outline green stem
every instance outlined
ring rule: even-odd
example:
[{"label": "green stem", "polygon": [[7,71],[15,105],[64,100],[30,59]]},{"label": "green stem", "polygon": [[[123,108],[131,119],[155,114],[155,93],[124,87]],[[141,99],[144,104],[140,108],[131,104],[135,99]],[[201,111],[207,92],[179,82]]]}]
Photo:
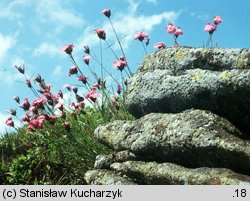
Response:
[{"label": "green stem", "polygon": [[145,52],[145,55],[147,55],[147,51],[145,46],[142,40],[141,43]]},{"label": "green stem", "polygon": [[[110,18],[109,17],[109,21],[111,25],[111,26],[116,37],[118,43],[122,52],[122,53],[126,60],[127,60],[126,57],[125,53],[121,44],[120,39],[119,39],[115,29],[112,22]],[[128,70],[131,77],[133,75],[129,67],[130,66],[126,66],[128,67]]]}]

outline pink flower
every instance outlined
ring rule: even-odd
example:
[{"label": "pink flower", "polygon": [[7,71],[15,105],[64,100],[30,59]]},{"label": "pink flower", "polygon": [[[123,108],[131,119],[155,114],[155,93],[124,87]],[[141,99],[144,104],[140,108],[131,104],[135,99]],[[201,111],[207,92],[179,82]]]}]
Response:
[{"label": "pink flower", "polygon": [[168,33],[171,34],[175,34],[175,32],[177,28],[178,27],[175,27],[173,23],[169,22],[171,23],[168,23],[168,26],[166,28]]},{"label": "pink flower", "polygon": [[114,61],[112,65],[114,67],[121,71],[127,66],[127,62],[122,60],[118,60],[120,61]]},{"label": "pink flower", "polygon": [[120,60],[123,61],[125,61],[125,56],[123,54],[121,57],[120,55]]},{"label": "pink flower", "polygon": [[117,85],[118,89],[117,87],[117,92],[120,96],[120,94],[122,90],[121,84],[120,86],[119,82]]},{"label": "pink flower", "polygon": [[220,16],[216,16],[212,19],[214,20],[214,24],[217,25],[221,23],[222,22],[222,18]]},{"label": "pink flower", "polygon": [[105,15],[106,17],[110,18],[111,14],[111,11],[108,9],[104,9],[104,11],[103,9],[101,13]]},{"label": "pink flower", "polygon": [[95,30],[97,34],[100,39],[106,40],[106,32],[102,29],[97,29]]},{"label": "pink flower", "polygon": [[91,101],[95,102],[98,97],[100,97],[100,94],[96,92],[97,91],[93,89],[92,91],[88,93],[85,97],[86,99],[90,99]]},{"label": "pink flower", "polygon": [[84,84],[88,83],[87,82],[87,80],[88,76],[87,76],[82,75],[78,77],[78,81],[80,81]]},{"label": "pink flower", "polygon": [[178,29],[177,27],[174,33],[174,34],[177,38],[179,35],[183,35],[183,34],[182,30],[178,27]]},{"label": "pink flower", "polygon": [[31,104],[32,106],[38,109],[44,109],[44,105],[46,102],[47,101],[43,98],[36,98]]},{"label": "pink flower", "polygon": [[26,112],[25,116],[22,118],[22,122],[30,122],[30,120],[31,116],[30,116],[29,112]]},{"label": "pink flower", "polygon": [[26,111],[29,110],[30,106],[30,104],[28,100],[28,98],[25,98],[23,102],[18,106],[22,108]]},{"label": "pink flower", "polygon": [[78,72],[78,67],[76,66],[72,66],[69,70],[68,76],[71,76],[73,74],[77,74]]},{"label": "pink flower", "polygon": [[166,46],[163,42],[159,42],[155,44],[154,47],[155,48],[162,49],[166,48]]},{"label": "pink flower", "polygon": [[13,122],[12,117],[11,117],[7,118],[7,120],[5,122],[6,125],[10,127],[14,127],[14,120]]},{"label": "pink flower", "polygon": [[148,38],[148,34],[143,32],[138,32],[134,37],[135,40],[143,41],[145,38]]},{"label": "pink flower", "polygon": [[73,44],[68,44],[70,45],[64,45],[61,49],[62,51],[70,55],[72,53],[74,46]]},{"label": "pink flower", "polygon": [[211,25],[209,21],[205,26],[204,31],[209,32],[207,33],[212,34],[216,29],[216,25]]},{"label": "pink flower", "polygon": [[24,74],[25,72],[25,70],[24,65],[20,66],[15,65],[15,67],[20,73]]},{"label": "pink flower", "polygon": [[44,115],[41,115],[37,117],[37,118],[30,121],[29,120],[28,126],[28,130],[33,131],[37,130],[35,129],[39,129],[43,128],[43,123],[44,125],[45,119],[46,119]]},{"label": "pink flower", "polygon": [[85,64],[89,65],[89,61],[93,58],[90,56],[84,56],[83,54],[83,59],[85,63]]}]

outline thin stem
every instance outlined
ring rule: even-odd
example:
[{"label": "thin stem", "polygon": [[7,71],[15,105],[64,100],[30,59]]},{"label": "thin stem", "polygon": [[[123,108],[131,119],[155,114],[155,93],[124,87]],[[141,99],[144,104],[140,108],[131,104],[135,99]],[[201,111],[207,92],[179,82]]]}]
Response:
[{"label": "thin stem", "polygon": [[110,47],[110,49],[116,58],[118,60],[119,60],[118,56],[116,54],[111,46],[112,45],[108,45],[110,44],[106,41],[108,40],[105,40],[106,44],[107,43],[109,49]]},{"label": "thin stem", "polygon": [[[110,18],[109,17],[109,21],[111,25],[111,26],[116,37],[118,43],[122,52],[122,53],[126,60],[127,60],[126,57],[125,53],[121,44],[120,39],[119,39],[115,29],[112,22]],[[132,72],[130,70],[129,66],[127,66],[128,68],[128,70],[130,74],[130,76],[132,76]]]},{"label": "thin stem", "polygon": [[145,52],[145,55],[147,55],[147,51],[145,46],[142,40],[141,43]]},{"label": "thin stem", "polygon": [[209,47],[209,44],[212,40],[212,34],[209,34],[209,36],[208,40],[206,44],[206,47]]}]

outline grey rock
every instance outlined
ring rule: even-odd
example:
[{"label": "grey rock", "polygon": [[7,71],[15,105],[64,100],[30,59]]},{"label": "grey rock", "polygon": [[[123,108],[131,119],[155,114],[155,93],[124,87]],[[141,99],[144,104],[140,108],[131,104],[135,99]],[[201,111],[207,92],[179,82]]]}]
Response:
[{"label": "grey rock", "polygon": [[149,114],[135,121],[115,121],[106,125],[99,126],[95,131],[94,135],[99,141],[118,151],[128,150],[147,161],[170,162],[179,164],[188,167],[201,167],[205,166],[212,167],[220,167],[227,168],[250,175],[250,141],[240,139],[241,133],[227,120],[207,111],[195,110],[189,110],[176,114],[167,114],[155,113]]},{"label": "grey rock", "polygon": [[195,69],[197,68],[206,70],[221,71],[235,69],[250,69],[250,49],[236,49],[214,48],[202,48],[180,47],[175,47],[173,48],[168,48],[152,53],[147,56],[139,67],[137,72],[146,72],[153,71],[157,69],[167,69],[170,75],[173,75],[189,69]]},{"label": "grey rock", "polygon": [[115,163],[111,165],[112,169],[134,179],[141,184],[158,185],[162,184],[165,185],[219,185],[250,185],[250,177],[248,176],[236,173],[228,169],[222,168],[210,168],[202,167],[204,168],[191,169],[180,166],[175,164],[169,163],[165,163],[159,164],[155,162],[129,161],[122,163]]},{"label": "grey rock", "polygon": [[134,154],[126,150],[124,151],[118,152],[114,152],[110,154],[106,155],[98,155],[96,158],[94,166],[95,169],[109,169],[111,164],[117,162],[124,162],[130,160],[136,160],[137,158]]},{"label": "grey rock", "polygon": [[96,185],[136,185],[136,183],[135,183],[128,178],[120,176],[118,174],[108,170],[98,169],[94,170],[91,170],[86,172],[84,178],[87,183],[87,184]]},{"label": "grey rock", "polygon": [[152,54],[145,58],[137,73],[130,79],[126,93],[126,104],[130,113],[137,117],[153,112],[166,113],[178,113],[190,108],[209,110],[229,120],[250,138],[250,60],[250,49],[213,49],[191,48],[169,48]]}]

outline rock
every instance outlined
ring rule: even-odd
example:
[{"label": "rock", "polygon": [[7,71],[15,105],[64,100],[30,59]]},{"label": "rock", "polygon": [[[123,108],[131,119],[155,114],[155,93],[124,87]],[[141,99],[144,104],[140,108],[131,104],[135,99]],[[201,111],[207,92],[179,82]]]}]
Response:
[{"label": "rock", "polygon": [[185,184],[190,185],[250,185],[250,177],[244,175],[238,174],[228,169],[220,168],[205,168],[189,169],[175,164],[169,163],[165,163],[159,164],[155,162],[129,161],[122,163],[115,163],[111,165],[111,168],[116,171],[126,175],[131,178],[135,179],[142,184],[157,185],[161,184],[166,185],[181,185]]},{"label": "rock", "polygon": [[96,185],[135,185],[137,184],[133,182],[128,178],[127,178],[120,176],[113,172],[108,170],[102,170],[98,169],[96,170],[91,170],[86,172],[85,175],[84,179],[86,180],[87,184]]},{"label": "rock", "polygon": [[226,49],[188,48],[183,48],[169,48],[153,53],[146,57],[136,74],[132,77],[128,84],[125,102],[130,113],[137,117],[150,113],[177,113],[191,108],[207,110],[226,118],[230,121],[250,138],[250,58],[250,49]]},{"label": "rock", "polygon": [[218,167],[227,168],[250,175],[250,141],[240,139],[241,133],[227,120],[207,111],[197,110],[188,110],[181,113],[175,114],[167,114],[155,113],[149,114],[135,121],[115,121],[106,125],[99,126],[95,131],[94,135],[99,141],[118,151],[128,150],[143,159],[148,161],[167,162],[176,163],[184,166],[193,168],[206,166],[211,167]]},{"label": "rock", "polygon": [[153,71],[157,69],[164,69],[169,70],[169,74],[172,75],[185,71],[189,69],[201,69],[215,71],[221,71],[235,69],[250,69],[250,49],[236,49],[214,48],[202,48],[180,47],[175,47],[173,48],[168,48],[152,53],[147,56],[139,67],[137,72],[146,72]]},{"label": "rock", "polygon": [[124,162],[130,160],[136,160],[137,158],[134,154],[126,150],[127,151],[115,152],[108,155],[98,155],[96,158],[94,166],[95,169],[109,169],[111,164],[117,162]]}]

